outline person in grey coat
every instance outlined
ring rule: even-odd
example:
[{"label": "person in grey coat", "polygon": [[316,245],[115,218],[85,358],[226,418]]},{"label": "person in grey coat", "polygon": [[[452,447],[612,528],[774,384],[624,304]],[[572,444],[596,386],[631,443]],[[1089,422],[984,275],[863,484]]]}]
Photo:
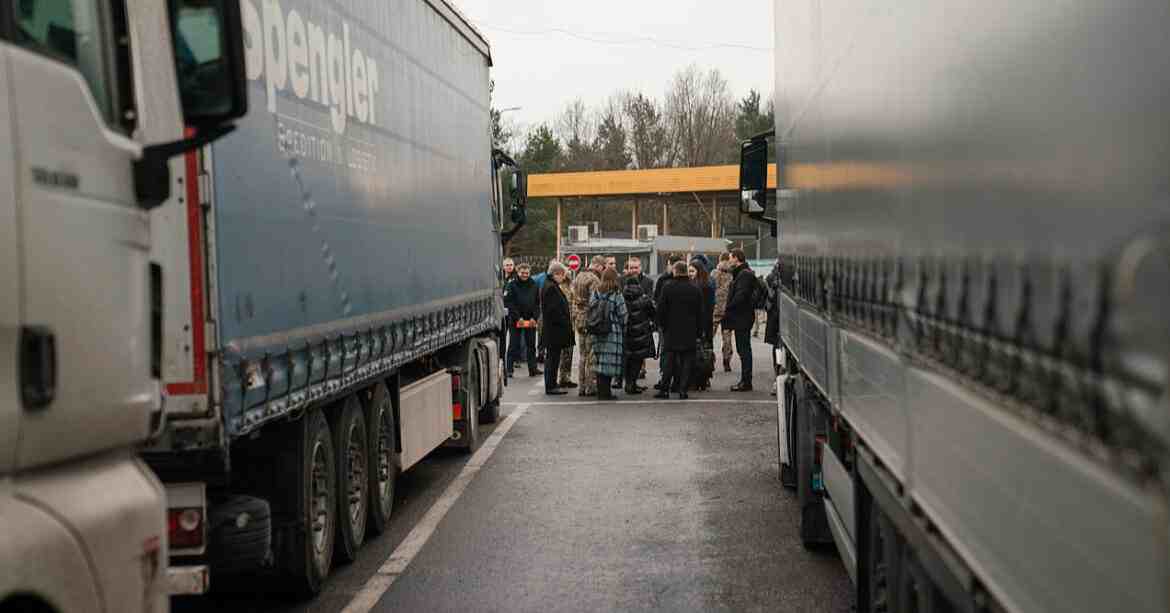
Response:
[{"label": "person in grey coat", "polygon": [[598,399],[611,400],[615,398],[611,387],[613,378],[622,376],[624,364],[624,331],[628,314],[616,270],[607,269],[602,273],[600,285],[591,297],[590,306],[599,301],[609,302],[609,332],[604,335],[596,335],[593,339],[593,351],[596,360],[597,386]]}]

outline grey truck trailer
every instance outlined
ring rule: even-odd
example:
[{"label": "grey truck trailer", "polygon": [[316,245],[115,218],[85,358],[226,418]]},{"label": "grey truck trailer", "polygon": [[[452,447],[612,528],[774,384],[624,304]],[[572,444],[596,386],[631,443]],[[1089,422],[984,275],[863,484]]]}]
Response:
[{"label": "grey truck trailer", "polygon": [[[1170,607],[1170,539],[1168,533],[1170,301],[1170,3],[1159,0],[1045,2],[920,0],[891,2],[775,2],[776,132],[744,142],[741,174],[745,211],[776,227],[780,252],[778,445],[783,479],[800,498],[800,535],[807,544],[834,543],[856,584],[858,611],[1166,612]],[[769,140],[775,147],[780,179],[773,206],[763,183]]]},{"label": "grey truck trailer", "polygon": [[[166,384],[166,422],[161,440],[144,455],[168,488],[169,505],[187,520],[172,531],[171,556],[211,576],[272,570],[291,577],[283,584],[308,595],[319,591],[335,560],[353,560],[364,540],[386,528],[393,507],[395,478],[442,444],[476,450],[479,423],[496,420],[502,391],[500,262],[505,207],[489,135],[489,46],[483,37],[448,3],[442,0],[241,0],[251,110],[232,135],[189,156],[173,187],[179,196],[157,210],[155,254],[162,274],[163,379]],[[513,191],[513,206],[523,207],[523,189]]]}]

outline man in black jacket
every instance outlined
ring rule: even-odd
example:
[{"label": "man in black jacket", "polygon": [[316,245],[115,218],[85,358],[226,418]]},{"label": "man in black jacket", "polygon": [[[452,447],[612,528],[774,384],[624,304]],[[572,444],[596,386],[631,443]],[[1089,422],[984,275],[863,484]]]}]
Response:
[{"label": "man in black jacket", "polygon": [[536,376],[543,373],[537,368],[536,353],[535,324],[539,314],[539,296],[537,284],[532,280],[530,267],[526,264],[520,264],[517,268],[517,277],[505,287],[505,305],[508,311],[509,343],[506,368],[511,372],[516,361],[520,359],[521,344],[523,341],[527,356],[530,376]]},{"label": "man in black jacket", "polygon": [[731,253],[732,271],[733,279],[728,295],[727,305],[722,322],[723,328],[734,331],[736,350],[741,359],[741,377],[739,383],[731,387],[731,392],[752,391],[752,367],[751,330],[755,320],[755,308],[753,296],[757,281],[755,274],[747,264],[744,252],[740,249],[733,249]]},{"label": "man in black jacket", "polygon": [[688,398],[689,379],[696,353],[699,338],[710,324],[703,320],[703,295],[699,288],[688,280],[687,263],[680,261],[673,266],[674,279],[662,286],[658,307],[658,319],[663,338],[663,356],[661,362],[664,375],[660,390],[654,397],[663,399],[668,398],[671,389],[677,388],[680,399]]},{"label": "man in black jacket", "polygon": [[659,275],[655,283],[653,294],[656,306],[659,300],[665,284],[673,280],[674,275],[673,270],[675,264],[684,260],[682,255],[675,253],[668,256],[668,263],[665,271]]},{"label": "man in black jacket", "polygon": [[623,294],[628,314],[627,321],[624,332],[625,374],[625,392],[630,395],[643,393],[644,389],[638,386],[637,382],[644,360],[654,355],[654,339],[653,335],[654,307],[652,300],[644,291],[636,276],[627,276],[624,281]]},{"label": "man in black jacket", "polygon": [[651,278],[644,274],[640,257],[636,256],[631,256],[627,259],[626,266],[626,273],[627,277],[633,277],[637,278],[645,296],[652,299],[654,294],[655,284]]}]

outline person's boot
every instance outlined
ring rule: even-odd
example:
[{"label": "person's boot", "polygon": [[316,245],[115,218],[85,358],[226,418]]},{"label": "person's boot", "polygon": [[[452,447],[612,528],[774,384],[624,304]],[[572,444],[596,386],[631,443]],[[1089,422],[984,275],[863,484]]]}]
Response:
[{"label": "person's boot", "polygon": [[669,393],[663,390],[661,390],[653,396],[653,398],[658,399],[669,399]]},{"label": "person's boot", "polygon": [[543,374],[543,371],[538,368],[532,368],[534,369],[529,369],[529,375],[530,377],[534,377],[539,376]]},{"label": "person's boot", "polygon": [[613,383],[614,377],[607,376],[603,378],[599,375],[598,380],[598,400],[614,400],[615,396],[613,390]]},{"label": "person's boot", "polygon": [[643,393],[643,390],[633,385],[626,385],[624,390],[627,395],[637,395]]},{"label": "person's boot", "polygon": [[570,380],[559,382],[558,387],[565,388],[577,388],[578,384]]},{"label": "person's boot", "polygon": [[749,381],[741,381],[741,382],[731,387],[729,391],[736,392],[749,392],[753,390],[752,383]]},{"label": "person's boot", "polygon": [[724,372],[728,373],[732,372],[731,362],[730,358],[725,357],[723,360]]}]

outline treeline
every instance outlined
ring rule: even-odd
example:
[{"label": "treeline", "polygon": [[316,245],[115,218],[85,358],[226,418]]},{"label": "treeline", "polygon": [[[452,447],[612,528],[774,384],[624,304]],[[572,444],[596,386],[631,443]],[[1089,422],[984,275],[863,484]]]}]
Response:
[{"label": "treeline", "polygon": [[[522,133],[503,122],[499,111],[492,110],[493,144],[509,152],[531,173],[687,167],[738,163],[739,142],[774,126],[773,102],[754,89],[741,99],[734,96],[725,77],[717,69],[703,70],[694,64],[674,74],[661,98],[643,92],[617,91],[598,107],[591,108],[579,99],[568,102],[557,118],[534,126]],[[534,199],[530,204],[528,227],[511,243],[511,251],[522,254],[551,254],[555,249],[555,204]],[[604,219],[603,230],[629,230],[633,201],[609,201],[601,203],[577,202],[565,209],[565,225]],[[672,234],[708,234],[709,217],[695,206],[672,208],[670,222]],[[661,206],[644,200],[638,214],[642,223],[661,223]]]}]

